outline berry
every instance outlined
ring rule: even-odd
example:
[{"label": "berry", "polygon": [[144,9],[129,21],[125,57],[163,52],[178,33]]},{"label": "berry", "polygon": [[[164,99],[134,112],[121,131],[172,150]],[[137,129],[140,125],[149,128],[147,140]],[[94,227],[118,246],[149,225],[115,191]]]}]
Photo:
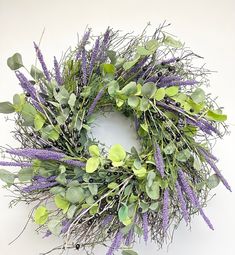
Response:
[{"label": "berry", "polygon": [[168,98],[166,98],[165,101],[166,104],[169,104],[170,103],[170,99]]},{"label": "berry", "polygon": [[104,167],[104,169],[109,169],[109,165],[107,164],[105,164]]},{"label": "berry", "polygon": [[89,183],[93,183],[94,181],[91,177],[89,180]]},{"label": "berry", "polygon": [[142,200],[145,198],[144,193],[140,193],[142,194],[138,197]]},{"label": "berry", "polygon": [[194,109],[191,108],[190,111],[192,114],[194,111]]},{"label": "berry", "polygon": [[121,197],[120,196],[116,194],[114,197],[116,201],[117,200]]},{"label": "berry", "polygon": [[108,196],[108,201],[112,201],[113,199],[113,197],[112,196]]},{"label": "berry", "polygon": [[70,112],[69,115],[71,118],[73,116],[73,112]]},{"label": "berry", "polygon": [[180,142],[181,138],[179,137],[177,137],[175,138],[176,142]]},{"label": "berry", "polygon": [[118,175],[118,172],[115,171],[114,174],[115,176]]},{"label": "berry", "polygon": [[138,213],[139,211],[141,213],[143,210],[140,206],[138,209]]},{"label": "berry", "polygon": [[174,72],[175,71],[175,67],[173,66],[169,66],[168,69],[169,72]]},{"label": "berry", "polygon": [[57,124],[57,120],[53,119],[55,120],[52,120],[52,124],[55,125]]},{"label": "berry", "polygon": [[50,105],[48,104],[50,103],[46,102],[43,104],[47,107]]},{"label": "berry", "polygon": [[80,244],[76,244],[75,246],[76,250],[79,250],[80,248]]},{"label": "berry", "polygon": [[55,90],[57,93],[60,91],[60,88],[56,87]]},{"label": "berry", "polygon": [[29,132],[29,136],[33,137],[34,135],[32,132],[30,134]]},{"label": "berry", "polygon": [[110,234],[111,233],[111,229],[108,229],[107,232],[107,234]]},{"label": "berry", "polygon": [[160,77],[162,76],[162,72],[158,72],[157,74],[159,78]]},{"label": "berry", "polygon": [[77,144],[78,147],[81,147],[82,145],[79,141]]},{"label": "berry", "polygon": [[176,105],[178,107],[182,106],[181,105],[181,103],[180,102],[176,102],[175,106]]},{"label": "berry", "polygon": [[121,184],[122,182],[122,180],[118,179],[116,181],[117,184]]},{"label": "berry", "polygon": [[98,200],[99,196],[98,198],[98,195],[94,195],[93,198],[94,200]]},{"label": "berry", "polygon": [[187,144],[184,144],[183,147],[183,149],[187,149],[188,145],[187,147]]},{"label": "berry", "polygon": [[97,218],[95,219],[99,218],[100,215],[97,213],[94,215],[94,218]]},{"label": "berry", "polygon": [[107,176],[111,176],[112,174],[113,173],[109,172],[108,171]]},{"label": "berry", "polygon": [[61,108],[64,109],[68,106],[65,104],[61,104]]},{"label": "berry", "polygon": [[26,92],[28,93],[25,93],[26,97],[30,97],[30,93]]}]

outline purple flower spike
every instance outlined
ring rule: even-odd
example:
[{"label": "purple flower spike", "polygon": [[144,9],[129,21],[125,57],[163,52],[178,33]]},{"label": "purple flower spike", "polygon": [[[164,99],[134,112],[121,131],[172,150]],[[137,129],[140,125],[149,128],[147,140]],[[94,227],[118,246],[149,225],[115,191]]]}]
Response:
[{"label": "purple flower spike", "polygon": [[8,162],[0,161],[0,166],[8,166],[23,167],[31,167],[32,165],[32,163],[28,162]]},{"label": "purple flower spike", "polygon": [[98,102],[100,100],[104,93],[107,86],[104,86],[98,93],[91,105],[89,109],[88,110],[87,116],[91,115],[93,113]]},{"label": "purple flower spike", "polygon": [[144,214],[143,212],[142,219],[143,233],[145,243],[147,244],[148,238],[148,215],[146,211]]},{"label": "purple flower spike", "polygon": [[76,60],[78,60],[80,58],[82,50],[84,49],[89,39],[91,31],[91,29],[88,29],[88,31],[86,31],[81,41],[80,46],[76,55]]},{"label": "purple flower spike", "polygon": [[86,85],[87,83],[87,62],[86,51],[87,50],[83,49],[82,54],[82,76],[83,84]]},{"label": "purple flower spike", "polygon": [[62,85],[63,84],[63,80],[61,75],[59,65],[57,60],[55,56],[54,59],[54,65],[55,75],[56,83],[57,81],[58,85]]},{"label": "purple flower spike", "polygon": [[117,233],[114,240],[107,253],[105,254],[108,255],[113,255],[115,251],[119,249],[121,245],[123,235],[122,232],[118,231],[120,232],[117,232]]},{"label": "purple flower spike", "polygon": [[232,192],[232,190],[230,186],[227,181],[221,173],[217,166],[216,165],[213,161],[207,154],[202,151],[201,152],[204,157],[206,161],[210,166],[216,174],[220,179],[221,181],[227,189],[231,192]]},{"label": "purple flower spike", "polygon": [[176,182],[176,186],[177,194],[180,204],[182,212],[183,217],[186,222],[186,224],[189,220],[189,212],[188,214],[186,203],[183,196],[182,190],[177,180]]},{"label": "purple flower spike", "polygon": [[51,79],[49,72],[46,65],[42,54],[39,48],[35,42],[34,41],[34,45],[37,57],[40,63],[43,70],[45,76],[48,81],[52,80]]},{"label": "purple flower spike", "polygon": [[169,219],[169,190],[167,187],[164,192],[163,203],[162,215],[163,219],[163,230],[165,234],[166,232],[168,227]]},{"label": "purple flower spike", "polygon": [[211,230],[214,230],[214,228],[208,217],[206,216],[202,208],[200,208],[199,211],[202,217],[208,226]]},{"label": "purple flower spike", "polygon": [[92,52],[91,57],[89,70],[89,74],[91,74],[94,67],[95,62],[97,58],[98,52],[99,54],[99,49],[100,43],[99,38],[97,38],[95,44],[95,45]]},{"label": "purple flower spike", "polygon": [[102,223],[103,227],[104,226],[108,224],[112,221],[113,217],[112,215],[109,215],[105,217]]},{"label": "purple flower spike", "polygon": [[[166,87],[175,86],[175,85],[177,86],[181,86],[194,85],[198,83],[198,81],[194,80],[187,80],[185,81],[175,80],[167,83],[161,84],[162,87]],[[158,85],[159,87],[159,84]]]},{"label": "purple flower spike", "polygon": [[154,158],[156,165],[156,169],[160,174],[163,178],[165,175],[164,171],[165,172],[164,162],[161,152],[161,150],[158,144],[156,142],[156,149],[154,153]]},{"label": "purple flower spike", "polygon": [[164,65],[168,64],[173,63],[179,60],[179,58],[177,57],[172,57],[172,58],[164,60],[161,61],[161,64]]}]

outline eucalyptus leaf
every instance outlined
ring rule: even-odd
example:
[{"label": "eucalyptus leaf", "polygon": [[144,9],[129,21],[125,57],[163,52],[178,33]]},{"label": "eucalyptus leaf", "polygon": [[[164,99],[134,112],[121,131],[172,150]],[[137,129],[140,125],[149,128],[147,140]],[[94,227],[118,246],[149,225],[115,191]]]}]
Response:
[{"label": "eucalyptus leaf", "polygon": [[10,185],[13,184],[16,177],[15,174],[12,173],[4,169],[0,169],[0,179],[4,182]]},{"label": "eucalyptus leaf", "polygon": [[8,102],[0,102],[0,113],[8,114],[11,113],[15,112],[15,110],[14,105],[7,101]]},{"label": "eucalyptus leaf", "polygon": [[22,182],[28,181],[32,179],[34,175],[34,171],[33,168],[21,168],[19,172],[18,173],[18,179]]},{"label": "eucalyptus leaf", "polygon": [[43,126],[45,122],[45,118],[44,117],[41,113],[37,113],[35,116],[34,121],[34,126],[36,131],[39,131]]},{"label": "eucalyptus leaf", "polygon": [[44,206],[40,206],[35,210],[34,215],[34,220],[37,224],[42,225],[46,223],[48,219],[48,211],[46,207]]},{"label": "eucalyptus leaf", "polygon": [[52,219],[54,220],[50,220],[47,225],[48,228],[51,233],[57,236],[59,236],[61,232],[62,228],[61,220],[59,219]]},{"label": "eucalyptus leaf", "polygon": [[99,157],[100,156],[100,152],[98,146],[96,145],[92,145],[90,146],[89,147],[89,152],[92,157]]},{"label": "eucalyptus leaf", "polygon": [[165,146],[163,150],[166,155],[168,155],[172,154],[175,150],[175,144],[172,142],[170,142],[170,143],[166,145],[166,148]]},{"label": "eucalyptus leaf", "polygon": [[166,95],[170,97],[172,97],[178,94],[179,90],[179,87],[177,86],[171,86],[165,89],[165,91]]},{"label": "eucalyptus leaf", "polygon": [[128,99],[128,105],[132,108],[137,108],[140,102],[140,98],[137,96],[129,96]]},{"label": "eucalyptus leaf", "polygon": [[112,161],[112,163],[117,165],[119,163],[123,164],[122,163],[124,160],[126,156],[126,152],[123,147],[119,144],[117,144],[113,145],[110,149],[108,154],[108,158]]},{"label": "eucalyptus leaf", "polygon": [[145,83],[142,87],[142,92],[141,90],[142,95],[147,97],[148,98],[152,98],[156,91],[156,85],[152,82],[149,82]]},{"label": "eucalyptus leaf", "polygon": [[207,113],[206,118],[207,116],[207,119],[219,122],[223,122],[227,120],[227,115],[222,114],[221,111],[217,110],[218,111],[214,110],[209,110]]},{"label": "eucalyptus leaf", "polygon": [[155,181],[154,181],[150,187],[147,184],[146,187],[146,192],[148,196],[152,199],[157,200],[159,198],[159,194],[160,188],[159,182]]},{"label": "eucalyptus leaf", "polygon": [[108,84],[108,91],[109,95],[113,97],[113,95],[114,97],[119,89],[119,83],[116,81],[114,80],[109,83]]},{"label": "eucalyptus leaf", "polygon": [[219,177],[215,174],[212,175],[208,178],[206,184],[207,182],[207,187],[210,189],[212,189],[218,186],[220,182],[220,181]]},{"label": "eucalyptus leaf", "polygon": [[23,67],[22,57],[19,53],[15,53],[11,58],[10,56],[7,60],[7,63],[8,67],[12,70],[16,70],[22,67]]},{"label": "eucalyptus leaf", "polygon": [[84,194],[84,190],[80,187],[71,187],[67,189],[66,194],[66,198],[69,202],[74,203],[79,203],[83,201],[85,197]]},{"label": "eucalyptus leaf", "polygon": [[163,41],[164,44],[175,48],[181,48],[183,46],[181,42],[177,40],[176,41],[173,37],[169,36],[166,36]]},{"label": "eucalyptus leaf", "polygon": [[137,91],[137,89],[136,82],[133,82],[133,81],[129,83],[124,87],[120,90],[120,93],[125,94],[127,96],[134,95]]},{"label": "eucalyptus leaf", "polygon": [[190,158],[191,154],[191,153],[189,149],[184,149],[186,150],[183,150],[179,152],[178,153],[176,157],[178,161],[183,162],[185,162]]},{"label": "eucalyptus leaf", "polygon": [[86,172],[88,173],[92,173],[98,169],[100,163],[100,159],[96,157],[92,157],[88,159],[86,163]]},{"label": "eucalyptus leaf", "polygon": [[36,67],[37,66],[32,65],[30,71],[30,75],[36,80],[38,80],[44,78],[44,75],[42,71]]},{"label": "eucalyptus leaf", "polygon": [[156,91],[155,95],[155,99],[158,101],[160,101],[164,99],[166,93],[164,88],[160,88]]},{"label": "eucalyptus leaf", "polygon": [[64,214],[66,213],[70,205],[70,202],[63,197],[61,195],[57,194],[54,199],[56,206],[60,209],[62,209]]},{"label": "eucalyptus leaf", "polygon": [[198,88],[192,93],[191,97],[194,102],[198,104],[199,103],[201,103],[205,101],[205,93],[203,89],[199,88]]}]

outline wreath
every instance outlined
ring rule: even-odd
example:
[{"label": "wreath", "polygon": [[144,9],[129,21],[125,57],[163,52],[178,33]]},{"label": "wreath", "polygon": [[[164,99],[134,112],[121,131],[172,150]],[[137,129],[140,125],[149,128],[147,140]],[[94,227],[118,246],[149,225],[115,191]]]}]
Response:
[{"label": "wreath", "polygon": [[[194,60],[200,58],[174,37],[164,31],[167,24],[158,27],[151,36],[147,35],[147,26],[140,35],[123,34],[110,28],[98,36],[91,35],[91,29],[87,29],[75,49],[68,52],[59,61],[54,57],[54,68],[49,72],[38,44],[34,43],[37,58],[41,66],[41,70],[32,64],[29,72],[23,64],[21,55],[17,53],[8,59],[7,64],[14,72],[24,93],[14,95],[13,102],[0,102],[0,112],[7,114],[15,113],[13,120],[15,124],[14,136],[21,148],[2,147],[5,157],[0,166],[20,167],[19,171],[0,170],[0,178],[14,195],[11,205],[23,202],[34,205],[29,217],[39,226],[35,229],[46,237],[52,235],[61,236],[63,241],[61,245],[50,250],[59,249],[63,252],[69,249],[84,249],[89,255],[97,244],[107,245],[107,255],[114,254],[119,248],[123,248],[122,255],[133,255],[138,254],[131,249],[136,238],[155,241],[159,246],[170,239],[172,233],[183,219],[189,226],[193,214],[200,214],[210,229],[215,229],[203,209],[209,198],[209,192],[221,182],[231,191],[230,186],[216,165],[217,159],[211,152],[213,142],[227,133],[226,116],[211,95],[205,92],[202,87],[209,84],[208,75],[209,71],[204,67],[195,67]],[[102,142],[90,136],[90,129],[97,117],[104,111],[117,111],[128,117],[135,127],[141,149],[133,147],[128,153],[119,143],[107,148]],[[26,74],[18,69],[24,69]]]}]

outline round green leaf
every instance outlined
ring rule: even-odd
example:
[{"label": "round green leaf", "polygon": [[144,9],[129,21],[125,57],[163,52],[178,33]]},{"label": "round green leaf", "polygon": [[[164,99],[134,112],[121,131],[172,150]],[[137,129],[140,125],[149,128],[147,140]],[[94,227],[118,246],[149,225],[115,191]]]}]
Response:
[{"label": "round green leaf", "polygon": [[31,180],[34,175],[34,173],[33,168],[24,168],[20,169],[20,170],[18,174],[18,179],[22,182]]},{"label": "round green leaf", "polygon": [[164,99],[166,93],[164,88],[161,88],[157,90],[155,94],[155,99],[158,101],[162,101],[160,100]]},{"label": "round green leaf", "polygon": [[16,177],[14,174],[4,169],[0,169],[0,179],[4,182],[10,185],[13,184]]},{"label": "round green leaf", "polygon": [[47,225],[49,230],[50,230],[51,233],[57,236],[59,236],[61,232],[62,228],[61,220],[57,219],[52,219],[54,220],[50,220]]},{"label": "round green leaf", "polygon": [[202,88],[198,88],[192,93],[191,97],[194,102],[198,104],[204,102],[205,98],[205,94],[204,90],[200,89]]},{"label": "round green leaf", "polygon": [[219,177],[215,174],[211,175],[207,180],[207,187],[210,189],[212,189],[218,186],[220,182],[220,181]]},{"label": "round green leaf", "polygon": [[135,108],[138,107],[138,106],[140,102],[140,98],[136,96],[132,96],[128,97],[128,104],[131,108]]},{"label": "round green leaf", "polygon": [[141,90],[142,95],[147,97],[148,98],[154,97],[152,96],[155,94],[156,90],[156,85],[152,82],[148,82],[146,83],[142,86],[142,92]]},{"label": "round green leaf", "polygon": [[146,187],[146,192],[148,196],[152,199],[158,200],[157,199],[159,198],[159,194],[160,188],[159,182],[155,181],[154,181],[150,187],[147,184]]},{"label": "round green leaf", "polygon": [[19,53],[15,53],[11,58],[10,56],[7,60],[7,63],[8,67],[12,70],[16,70],[22,67],[23,67],[22,57]]},{"label": "round green leaf", "polygon": [[39,206],[35,211],[34,216],[34,220],[37,224],[41,225],[45,224],[48,219],[48,212],[46,207],[44,206]]},{"label": "round green leaf", "polygon": [[179,87],[177,86],[172,86],[165,89],[165,91],[166,95],[170,97],[177,95],[179,91]]},{"label": "round green leaf", "polygon": [[80,187],[71,187],[67,189],[65,198],[67,198],[65,199],[72,203],[79,203],[83,201],[85,197],[84,192],[84,190]]},{"label": "round green leaf", "polygon": [[126,151],[124,149],[120,144],[115,144],[117,145],[113,145],[110,149],[109,151],[108,158],[113,162],[121,162],[125,159],[126,155]]},{"label": "round green leaf", "polygon": [[70,204],[69,201],[68,201],[63,197],[61,195],[57,194],[54,199],[55,203],[57,207],[63,210],[63,213],[66,213],[68,209]]},{"label": "round green leaf", "polygon": [[100,163],[100,159],[96,157],[92,157],[88,159],[86,163],[86,172],[88,173],[92,173],[97,170],[98,167]]},{"label": "round green leaf", "polygon": [[89,152],[92,157],[97,157],[101,154],[100,153],[99,149],[97,145],[92,145],[90,146],[89,147]]},{"label": "round green leaf", "polygon": [[15,109],[13,105],[9,102],[0,102],[0,113],[8,114],[11,113],[15,112]]}]

